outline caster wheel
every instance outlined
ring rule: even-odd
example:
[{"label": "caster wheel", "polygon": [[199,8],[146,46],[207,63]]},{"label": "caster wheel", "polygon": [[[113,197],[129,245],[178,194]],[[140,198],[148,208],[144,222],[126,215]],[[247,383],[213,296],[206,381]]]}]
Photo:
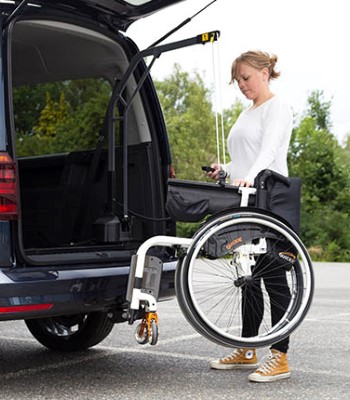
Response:
[{"label": "caster wheel", "polygon": [[150,335],[148,339],[150,345],[156,345],[158,341],[159,330],[157,324],[153,319],[150,324]]},{"label": "caster wheel", "polygon": [[149,341],[147,329],[147,325],[146,324],[142,322],[143,323],[138,324],[135,331],[135,338],[138,343],[142,345],[146,344]]}]

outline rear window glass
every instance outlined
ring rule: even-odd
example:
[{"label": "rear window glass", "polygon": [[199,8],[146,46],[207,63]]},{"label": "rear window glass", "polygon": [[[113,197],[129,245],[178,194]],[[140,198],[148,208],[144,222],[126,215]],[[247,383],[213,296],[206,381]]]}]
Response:
[{"label": "rear window glass", "polygon": [[104,119],[111,93],[111,86],[106,80],[98,78],[88,78],[90,79],[70,80],[59,82],[20,86],[13,89],[14,118],[16,134],[16,148],[18,157],[68,152],[95,148],[103,126]]}]

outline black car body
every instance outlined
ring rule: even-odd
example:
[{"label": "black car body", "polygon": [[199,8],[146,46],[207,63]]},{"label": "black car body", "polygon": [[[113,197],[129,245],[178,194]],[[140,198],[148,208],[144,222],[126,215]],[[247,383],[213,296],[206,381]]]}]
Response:
[{"label": "black car body", "polygon": [[[171,161],[164,120],[154,87],[143,60],[135,64],[128,80],[120,86],[130,61],[140,51],[124,32],[133,21],[180,0],[119,1],[115,0],[86,1],[82,0],[0,2],[1,15],[0,148],[0,321],[23,319],[34,336],[45,346],[58,350],[79,350],[95,345],[108,335],[115,323],[124,321],[123,317],[130,259],[141,243],[151,236],[162,234],[174,234],[174,223],[167,217],[164,205],[167,179],[170,175]],[[174,296],[174,280],[175,260],[165,249],[155,249],[153,253],[164,262],[159,297],[165,299]],[[114,89],[119,85],[119,95]]]}]

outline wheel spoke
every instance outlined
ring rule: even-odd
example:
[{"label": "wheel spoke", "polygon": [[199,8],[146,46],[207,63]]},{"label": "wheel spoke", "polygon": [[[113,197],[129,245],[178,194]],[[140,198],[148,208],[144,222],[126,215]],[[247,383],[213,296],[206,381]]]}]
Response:
[{"label": "wheel spoke", "polygon": [[273,218],[257,213],[240,213],[238,218],[222,216],[203,227],[195,238],[181,267],[180,281],[181,287],[180,294],[183,311],[195,328],[209,339],[221,344],[236,346],[251,345],[255,347],[269,345],[288,336],[300,323],[306,314],[311,303],[313,288],[313,277],[311,261],[300,239],[288,228]]}]

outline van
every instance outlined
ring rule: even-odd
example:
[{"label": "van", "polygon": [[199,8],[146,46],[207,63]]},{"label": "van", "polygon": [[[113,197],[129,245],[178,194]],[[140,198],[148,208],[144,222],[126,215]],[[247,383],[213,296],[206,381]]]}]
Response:
[{"label": "van", "polygon": [[[82,350],[98,344],[110,333],[115,323],[125,322],[125,301],[131,257],[145,240],[155,235],[175,235],[175,225],[165,211],[166,183],[172,172],[169,145],[164,121],[157,95],[143,58],[147,53],[142,53],[125,32],[132,22],[180,0],[45,0],[23,1],[0,1],[1,17],[0,144],[0,321],[24,320],[31,334],[46,347],[60,351]],[[176,265],[172,252],[163,248],[154,248],[152,254],[163,262],[158,299],[164,300],[174,297],[174,273]]]}]

